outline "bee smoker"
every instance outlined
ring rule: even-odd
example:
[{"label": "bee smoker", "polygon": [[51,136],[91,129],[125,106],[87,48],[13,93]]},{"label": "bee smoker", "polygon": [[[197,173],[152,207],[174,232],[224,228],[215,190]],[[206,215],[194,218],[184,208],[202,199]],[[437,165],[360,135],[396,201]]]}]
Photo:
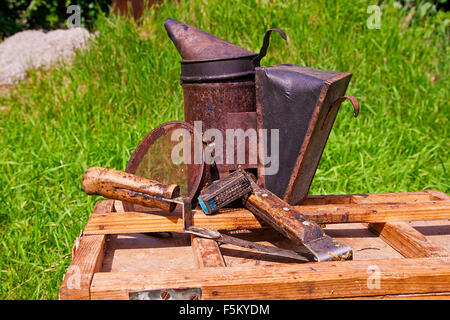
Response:
[{"label": "bee smoker", "polygon": [[[226,129],[241,129],[245,131],[250,128],[256,129],[255,69],[265,55],[268,47],[271,31],[276,31],[285,39],[285,33],[278,29],[271,29],[266,34],[261,52],[258,54],[248,51],[241,47],[201,30],[167,17],[164,24],[168,34],[181,56],[181,74],[180,78],[184,96],[184,107],[185,121],[193,125],[195,121],[202,121],[202,133],[211,128],[218,129],[225,138]],[[249,162],[249,146],[245,145],[246,155],[245,163],[226,163],[226,146],[224,140],[223,149],[223,161],[216,162],[218,177],[227,175],[229,171],[238,169],[238,165],[244,168],[257,168],[257,163]],[[203,141],[207,143],[212,141]]]},{"label": "bee smoker", "polygon": [[[213,176],[214,171],[207,167],[205,183],[224,177],[239,167],[248,170],[256,175],[258,184],[290,204],[300,204],[307,196],[331,130],[342,102],[347,99],[352,103],[355,117],[359,111],[359,104],[356,98],[345,95],[352,73],[322,70],[290,64],[260,67],[260,60],[266,55],[271,32],[276,30],[286,41],[286,35],[279,29],[271,29],[266,32],[260,53],[256,54],[206,32],[169,18],[165,22],[166,31],[182,57],[180,78],[184,96],[185,121],[193,125],[195,121],[202,121],[202,133],[211,128],[218,129],[225,138],[227,129],[234,129],[262,131],[279,132],[276,151],[271,149],[267,136],[257,137],[258,149],[263,149],[263,159],[259,159],[259,150],[251,150],[251,144],[245,144],[245,163],[223,161],[229,158],[226,153],[227,147],[224,139],[222,162],[217,162],[217,175]],[[274,153],[278,160],[274,170],[269,170],[268,162]],[[251,152],[258,153],[256,164],[250,161]],[[236,160],[238,152],[234,143],[234,154],[229,157]],[[203,141],[208,144],[217,141]]]}]

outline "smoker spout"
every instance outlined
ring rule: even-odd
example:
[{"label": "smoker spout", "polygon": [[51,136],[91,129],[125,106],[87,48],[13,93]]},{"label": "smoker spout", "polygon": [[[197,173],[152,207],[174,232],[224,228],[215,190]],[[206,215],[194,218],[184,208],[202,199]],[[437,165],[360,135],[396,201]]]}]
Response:
[{"label": "smoker spout", "polygon": [[247,56],[257,55],[239,46],[206,32],[171,18],[167,18],[164,23],[168,35],[176,47],[183,60],[196,60],[228,59]]}]

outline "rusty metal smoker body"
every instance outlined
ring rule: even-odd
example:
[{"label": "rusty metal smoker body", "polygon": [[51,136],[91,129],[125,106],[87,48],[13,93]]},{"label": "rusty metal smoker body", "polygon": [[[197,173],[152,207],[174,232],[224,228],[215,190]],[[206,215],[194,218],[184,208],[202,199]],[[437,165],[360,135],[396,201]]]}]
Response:
[{"label": "rusty metal smoker body", "polygon": [[[267,32],[264,38],[263,45],[259,54],[248,51],[241,47],[201,30],[178,21],[168,18],[164,24],[170,38],[182,57],[180,81],[183,89],[185,121],[193,125],[195,121],[202,121],[202,133],[209,129],[218,129],[224,138],[228,129],[241,129],[245,131],[249,128],[256,129],[255,68],[259,66],[260,61],[266,54],[271,32],[276,31],[286,40],[284,32],[278,29],[272,29]],[[249,156],[249,144],[245,145],[246,158],[244,163],[233,162],[228,164],[225,141],[221,149],[224,151],[221,163],[216,163],[217,177],[221,177],[238,168],[239,165],[245,168],[257,168],[258,162],[252,163]],[[213,141],[204,141],[208,143]]]}]

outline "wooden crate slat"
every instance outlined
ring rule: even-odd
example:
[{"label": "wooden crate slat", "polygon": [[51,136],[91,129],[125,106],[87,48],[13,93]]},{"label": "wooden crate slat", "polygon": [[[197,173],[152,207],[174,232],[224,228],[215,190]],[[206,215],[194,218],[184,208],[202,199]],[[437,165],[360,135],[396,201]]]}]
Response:
[{"label": "wooden crate slat", "polygon": [[[73,259],[63,279],[60,289],[59,295],[60,299],[77,300],[81,300],[90,299],[90,287],[93,276],[95,272],[99,272],[101,269],[105,248],[106,235],[85,235],[80,237]],[[99,213],[112,211],[113,207],[113,200],[97,201],[93,212]]]},{"label": "wooden crate slat", "polygon": [[[384,223],[369,223],[368,225],[369,229],[382,238],[382,239],[406,258],[421,258],[441,256],[448,256],[449,254],[447,250],[436,246],[429,242],[426,237],[407,223],[403,222],[386,222]],[[373,203],[377,200],[379,196],[373,197],[370,195],[366,197],[359,196],[353,197],[353,201],[358,204],[369,203]],[[425,194],[431,197],[436,197],[429,194]]]},{"label": "wooden crate slat", "polygon": [[[297,206],[298,209],[310,219],[322,224],[343,223],[373,223],[397,221],[416,221],[445,220],[450,219],[450,201],[435,201],[388,204],[384,203],[338,204]],[[132,212],[127,212],[110,214],[106,213],[101,214],[97,213],[92,214],[85,228],[85,234],[108,234],[170,231],[177,232],[183,231],[181,216],[176,212],[170,214],[154,211],[154,213]],[[223,209],[217,214],[208,216],[199,210],[193,210],[193,220],[195,225],[218,230],[245,229],[257,229],[265,227],[264,223],[257,218],[247,209]]]},{"label": "wooden crate slat", "polygon": [[334,300],[450,300],[450,292],[444,292],[443,293],[439,293],[417,294],[410,294],[386,295],[378,296],[362,297],[340,298]]},{"label": "wooden crate slat", "polygon": [[[450,295],[450,259],[448,251],[431,243],[426,237],[404,221],[426,221],[450,219],[450,197],[444,193],[432,189],[421,192],[373,194],[363,195],[311,196],[298,208],[311,219],[321,223],[363,223],[406,258],[367,260],[298,264],[281,264],[268,266],[248,265],[234,265],[227,268],[220,250],[215,241],[191,237],[192,250],[198,268],[194,269],[108,272],[100,272],[108,234],[172,231],[182,231],[182,221],[179,213],[161,213],[123,212],[121,201],[98,201],[88,223],[60,289],[60,299],[128,299],[128,292],[154,289],[198,287],[202,289],[202,299],[352,299],[356,298],[393,299],[448,299]],[[200,211],[194,209],[194,224],[213,229],[259,229],[268,227],[245,209],[224,209],[219,215],[207,216]],[[369,277],[374,275],[370,270],[379,270],[381,278],[379,287],[368,288]],[[75,271],[80,271],[81,277],[74,278]],[[77,287],[74,279],[81,279]]]},{"label": "wooden crate slat", "polygon": [[430,195],[432,201],[433,200],[450,200],[450,195],[447,194],[437,190],[425,190],[423,191],[427,193]]},{"label": "wooden crate slat", "polygon": [[122,201],[118,200],[114,200],[114,211],[117,212],[123,212],[125,211],[124,208]]},{"label": "wooden crate slat", "polygon": [[437,246],[430,242],[424,235],[408,224],[403,222],[393,222],[389,223],[373,223],[369,224],[369,229],[380,235],[382,239],[399,252],[406,258],[423,258],[428,257],[449,256],[449,252],[445,249]]},{"label": "wooden crate slat", "polygon": [[[444,200],[442,199],[434,199],[427,191],[420,192],[412,192],[390,193],[357,194],[335,195],[311,195],[301,203],[304,205],[313,205],[336,204],[343,204],[362,203],[360,199],[366,199],[372,202],[381,203],[410,202],[421,202],[435,200]],[[429,191],[436,191],[434,190],[426,190]]]},{"label": "wooden crate slat", "polygon": [[225,267],[226,265],[223,257],[219,247],[216,241],[210,239],[206,239],[195,236],[191,236],[191,245],[193,250],[194,256],[198,268],[217,267]]},{"label": "wooden crate slat", "polygon": [[[96,273],[91,284],[91,298],[96,299],[128,299],[129,292],[148,290],[163,289],[202,288],[202,299],[306,299],[373,296],[401,294],[410,294],[444,292],[450,291],[450,260],[447,256],[440,258],[401,259],[331,262],[285,265],[270,267],[264,266],[241,266],[222,268],[209,268],[155,272],[126,272]],[[379,272],[380,279],[378,283],[370,277],[374,277],[372,270]]]}]

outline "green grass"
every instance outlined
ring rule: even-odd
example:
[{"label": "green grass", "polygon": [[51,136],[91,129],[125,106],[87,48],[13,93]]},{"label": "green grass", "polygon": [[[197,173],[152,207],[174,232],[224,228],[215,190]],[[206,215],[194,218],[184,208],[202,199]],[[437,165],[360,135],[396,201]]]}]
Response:
[{"label": "green grass", "polygon": [[168,16],[197,26],[255,52],[259,50],[265,30],[271,27],[283,28],[288,36],[288,43],[275,35],[263,64],[291,63],[326,69],[354,73],[347,94],[356,96],[361,104],[360,117],[353,118],[350,104],[343,103],[311,189],[314,194],[418,191],[427,188],[449,192],[449,55],[448,14],[431,15],[421,18],[416,14],[408,23],[407,12],[389,5],[382,6],[381,30],[366,28],[368,1],[285,1],[273,4],[262,0],[233,1],[213,0],[174,3],[169,1],[148,14],[140,26],[115,18],[100,18],[97,27],[100,33],[87,52],[80,52],[71,68],[62,66],[30,73],[30,79],[0,97],[0,171],[0,241],[1,299],[56,299],[63,274],[70,263],[72,243],[84,226],[97,198],[87,196],[80,188],[80,179],[85,169],[96,165],[123,170],[134,148],[147,132],[162,122],[183,118],[183,99],[179,79],[179,56],[164,30],[163,21]]}]

